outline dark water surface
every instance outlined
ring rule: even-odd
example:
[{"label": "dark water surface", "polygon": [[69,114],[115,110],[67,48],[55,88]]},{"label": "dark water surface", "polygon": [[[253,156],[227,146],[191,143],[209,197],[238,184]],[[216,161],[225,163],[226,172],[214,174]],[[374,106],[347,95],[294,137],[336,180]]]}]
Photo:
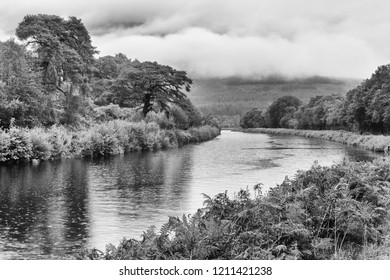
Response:
[{"label": "dark water surface", "polygon": [[117,244],[124,237],[138,238],[151,225],[159,226],[167,221],[167,217],[193,213],[202,206],[203,199],[202,192],[211,196],[226,190],[231,194],[247,187],[251,188],[258,183],[264,183],[264,190],[282,182],[286,175],[293,176],[298,169],[309,169],[316,159],[321,165],[330,165],[340,161],[345,157],[354,160],[368,160],[378,155],[369,152],[322,140],[304,138],[293,136],[280,136],[223,131],[217,139],[205,143],[164,151],[131,154],[94,161],[87,161],[76,159],[25,165],[0,166],[0,259],[31,259],[54,258],[74,253],[81,249],[96,247],[104,251],[106,243]]}]

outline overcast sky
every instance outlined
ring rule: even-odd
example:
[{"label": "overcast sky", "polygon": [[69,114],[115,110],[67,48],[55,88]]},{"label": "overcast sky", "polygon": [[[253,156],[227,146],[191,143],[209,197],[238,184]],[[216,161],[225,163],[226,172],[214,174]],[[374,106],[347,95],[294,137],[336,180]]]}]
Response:
[{"label": "overcast sky", "polygon": [[193,77],[204,76],[224,77],[231,76],[261,77],[275,74],[290,77],[298,77],[314,75],[353,78],[368,78],[377,66],[390,63],[390,1],[386,0],[195,0],[112,0],[108,1],[90,0],[45,1],[41,0],[0,0],[0,40],[4,41],[14,35],[14,30],[25,15],[41,13],[58,15],[63,17],[74,16],[81,18],[91,35],[93,44],[100,51],[100,55],[112,55],[121,52],[132,58],[155,61],[186,71]]}]

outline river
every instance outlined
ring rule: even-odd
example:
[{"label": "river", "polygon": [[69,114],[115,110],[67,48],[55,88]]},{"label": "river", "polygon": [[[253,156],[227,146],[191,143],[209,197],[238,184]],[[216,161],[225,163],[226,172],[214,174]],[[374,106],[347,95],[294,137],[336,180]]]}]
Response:
[{"label": "river", "polygon": [[221,136],[213,140],[203,143],[170,150],[142,153],[135,153],[92,161],[77,159],[71,159],[34,164],[12,165],[0,166],[0,259],[45,259],[62,258],[83,249],[95,247],[104,250],[107,243],[117,244],[123,237],[139,239],[141,234],[151,225],[159,226],[167,221],[167,217],[193,213],[202,206],[204,198],[202,193],[213,196],[226,190],[230,196],[242,188],[251,188],[258,183],[262,183],[264,191],[282,182],[286,175],[293,176],[297,170],[305,170],[310,168],[314,161],[318,161],[320,165],[331,165],[340,161],[345,157],[351,160],[368,160],[378,156],[370,152],[323,140],[303,138],[294,136],[281,136],[262,134],[248,134],[223,130]]}]

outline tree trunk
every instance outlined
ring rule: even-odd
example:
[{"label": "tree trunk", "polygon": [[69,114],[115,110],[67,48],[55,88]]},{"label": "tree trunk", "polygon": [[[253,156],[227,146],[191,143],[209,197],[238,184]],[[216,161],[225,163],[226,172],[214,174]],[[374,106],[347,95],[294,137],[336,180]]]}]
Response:
[{"label": "tree trunk", "polygon": [[146,93],[143,99],[144,104],[143,107],[143,115],[145,118],[147,114],[150,110],[152,106],[151,101],[151,94],[148,93],[147,95]]}]

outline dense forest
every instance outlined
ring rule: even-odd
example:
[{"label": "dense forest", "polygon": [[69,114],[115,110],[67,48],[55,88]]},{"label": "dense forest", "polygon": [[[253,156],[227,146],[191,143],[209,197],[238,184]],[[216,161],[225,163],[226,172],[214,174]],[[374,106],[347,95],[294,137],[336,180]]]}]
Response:
[{"label": "dense forest", "polygon": [[[70,156],[79,155],[97,155],[114,154],[129,150],[149,149],[174,146],[189,142],[200,141],[214,137],[220,133],[216,120],[209,116],[203,117],[187,97],[192,81],[185,72],[154,62],[133,60],[120,53],[113,56],[97,57],[98,51],[92,44],[89,33],[80,19],[73,17],[66,19],[53,15],[38,14],[25,16],[16,29],[16,37],[0,43],[0,129],[0,161],[27,159],[44,159],[56,157],[63,154]],[[80,131],[90,131],[80,139]],[[117,135],[121,131],[128,131],[127,135]],[[135,143],[130,148],[126,141]],[[134,125],[125,124],[124,120]]]},{"label": "dense forest", "polygon": [[241,117],[248,111],[255,107],[261,110],[265,110],[278,98],[288,95],[294,96],[306,103],[312,98],[319,95],[324,96],[335,94],[345,96],[346,92],[355,87],[362,81],[350,79],[339,79],[320,77],[316,76],[305,78],[294,79],[278,76],[264,77],[241,78],[237,77],[223,78],[194,79],[191,92],[188,95],[192,101],[204,115],[213,114],[217,117],[222,127],[238,127]]},{"label": "dense forest", "polygon": [[390,65],[385,65],[379,67],[371,77],[352,90],[348,91],[345,97],[339,95],[317,96],[311,98],[307,104],[302,104],[301,100],[294,96],[285,96],[278,99],[266,109],[254,108],[246,113],[242,118],[240,122],[241,127],[246,128],[258,127],[324,130],[324,129],[337,130],[342,129],[362,133],[385,134],[389,134],[390,130]]}]

